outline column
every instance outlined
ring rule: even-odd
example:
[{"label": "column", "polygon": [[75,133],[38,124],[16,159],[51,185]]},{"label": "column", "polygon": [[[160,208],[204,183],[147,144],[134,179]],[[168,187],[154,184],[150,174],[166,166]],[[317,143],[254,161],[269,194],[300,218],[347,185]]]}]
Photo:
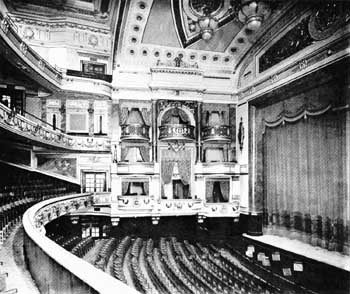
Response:
[{"label": "column", "polygon": [[197,135],[196,137],[197,141],[196,143],[197,147],[196,162],[202,162],[202,138],[201,134],[202,130],[201,126],[202,118],[202,102],[198,102],[197,107],[197,118],[196,125]]},{"label": "column", "polygon": [[157,121],[157,102],[156,100],[152,100],[152,161],[154,162],[158,162],[157,153],[157,128],[158,130]]},{"label": "column", "polygon": [[93,136],[94,134],[94,102],[95,101],[91,100],[89,102],[88,114],[89,112],[88,118],[88,122],[89,136]]}]

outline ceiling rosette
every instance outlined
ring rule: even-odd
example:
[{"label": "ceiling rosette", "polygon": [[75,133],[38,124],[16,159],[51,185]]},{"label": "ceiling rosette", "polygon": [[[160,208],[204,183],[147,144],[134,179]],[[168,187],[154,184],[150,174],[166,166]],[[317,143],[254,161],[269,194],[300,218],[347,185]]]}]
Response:
[{"label": "ceiling rosette", "polygon": [[216,26],[215,30],[220,30],[220,28],[237,17],[239,6],[239,0],[171,0],[174,19],[176,26],[179,39],[183,48],[185,48],[196,42],[202,38],[200,26],[199,24],[202,18],[208,16],[216,22]]}]

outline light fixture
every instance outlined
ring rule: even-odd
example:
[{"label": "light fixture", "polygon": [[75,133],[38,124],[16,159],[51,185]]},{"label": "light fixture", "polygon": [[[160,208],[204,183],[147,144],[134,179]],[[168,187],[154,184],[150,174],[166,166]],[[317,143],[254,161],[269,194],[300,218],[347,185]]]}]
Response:
[{"label": "light fixture", "polygon": [[238,14],[238,17],[241,22],[246,24],[248,29],[255,31],[259,29],[263,21],[270,15],[271,11],[269,5],[262,1],[246,0],[242,0],[241,5],[241,7]]},{"label": "light fixture", "polygon": [[212,38],[214,31],[218,26],[218,20],[213,17],[209,16],[211,15],[206,15],[204,16],[203,16],[198,19],[198,23],[200,30],[201,36],[203,40],[208,40]]}]

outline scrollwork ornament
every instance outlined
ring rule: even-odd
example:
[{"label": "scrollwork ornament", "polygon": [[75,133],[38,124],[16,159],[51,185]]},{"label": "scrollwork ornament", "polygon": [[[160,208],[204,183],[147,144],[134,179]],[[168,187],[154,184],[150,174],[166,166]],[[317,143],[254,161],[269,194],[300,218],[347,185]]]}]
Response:
[{"label": "scrollwork ornament", "polygon": [[325,4],[311,15],[308,26],[309,32],[312,38],[316,40],[322,40],[327,38],[333,35],[346,21],[346,10],[343,4],[339,2],[329,2]]},{"label": "scrollwork ornament", "polygon": [[28,50],[28,46],[23,42],[20,44],[20,49],[23,54],[26,55]]},{"label": "scrollwork ornament", "polygon": [[7,19],[3,19],[1,22],[1,28],[4,32],[6,34],[8,33],[9,27],[9,23]]}]

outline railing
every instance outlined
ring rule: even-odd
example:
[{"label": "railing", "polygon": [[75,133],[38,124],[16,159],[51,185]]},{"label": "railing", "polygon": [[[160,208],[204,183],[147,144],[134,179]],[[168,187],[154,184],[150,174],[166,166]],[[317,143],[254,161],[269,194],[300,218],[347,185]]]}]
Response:
[{"label": "railing", "polygon": [[30,61],[30,63],[36,67],[36,70],[38,70],[59,85],[61,84],[62,80],[62,74],[47,62],[30,47],[21,39],[17,32],[17,28],[14,24],[9,15],[4,16],[0,10],[0,22],[1,30],[11,44],[13,46],[26,58]]},{"label": "railing", "polygon": [[164,141],[169,140],[184,140],[186,141],[191,140],[189,141],[195,140],[195,127],[190,125],[176,124],[166,124],[159,127],[159,139]]},{"label": "railing", "polygon": [[127,125],[122,125],[121,128],[121,140],[144,140],[148,141],[149,139],[149,129],[150,127],[146,125],[136,124],[129,124]]},{"label": "railing", "polygon": [[23,217],[24,237],[24,250],[28,263],[28,267],[41,293],[64,293],[68,294],[81,293],[96,293],[107,294],[116,293],[139,294],[137,291],[100,270],[82,259],[75,256],[48,238],[44,236],[45,230],[44,225],[49,222],[58,217],[71,212],[77,211],[81,208],[87,208],[92,207],[93,203],[91,194],[80,194],[51,199],[39,203],[27,210]]},{"label": "railing", "polygon": [[183,215],[190,214],[188,215],[196,214],[201,212],[203,207],[203,201],[200,199],[171,199],[167,200],[161,200],[158,204],[156,208],[157,208],[161,215]]},{"label": "railing", "polygon": [[200,199],[156,199],[152,196],[136,196],[117,196],[117,203],[112,203],[112,217],[134,217],[136,213],[138,216],[151,217],[157,216],[157,217],[190,215],[208,217],[239,217],[240,211],[240,200],[238,195],[234,196],[229,202],[221,203],[208,203]]},{"label": "railing", "polygon": [[230,141],[231,139],[230,127],[225,125],[221,125],[223,126],[210,126],[204,127],[202,131],[202,135],[203,141]]},{"label": "railing", "polygon": [[154,200],[153,197],[147,196],[118,196],[118,209],[133,210],[146,210],[153,209],[154,204]]},{"label": "railing", "polygon": [[74,70],[67,69],[66,74],[69,76],[83,77],[84,78],[97,79],[105,81],[111,83],[112,81],[112,75],[101,74],[97,73],[90,73]]},{"label": "railing", "polygon": [[41,143],[51,145],[59,148],[63,148],[71,150],[92,151],[110,151],[110,138],[96,138],[92,137],[72,136],[66,134],[43,126],[28,119],[19,114],[0,103],[0,127],[18,135],[22,136]]}]

